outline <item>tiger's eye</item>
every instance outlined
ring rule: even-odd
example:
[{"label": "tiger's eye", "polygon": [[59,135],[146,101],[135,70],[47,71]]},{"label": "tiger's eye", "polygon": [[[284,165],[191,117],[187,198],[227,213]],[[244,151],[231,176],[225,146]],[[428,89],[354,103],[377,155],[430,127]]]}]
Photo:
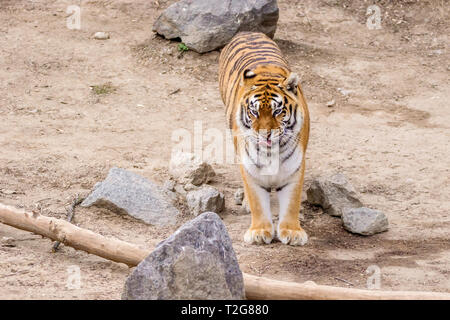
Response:
[{"label": "tiger's eye", "polygon": [[275,116],[279,115],[282,111],[281,107],[280,109],[278,109],[273,112],[273,116]]}]

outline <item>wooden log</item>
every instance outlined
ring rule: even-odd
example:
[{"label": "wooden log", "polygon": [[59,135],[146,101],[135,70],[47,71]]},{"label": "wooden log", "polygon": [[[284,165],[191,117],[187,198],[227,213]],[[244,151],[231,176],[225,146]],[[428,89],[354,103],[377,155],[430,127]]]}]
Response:
[{"label": "wooden log", "polygon": [[252,300],[441,300],[450,300],[450,293],[432,292],[400,291],[386,291],[336,287],[323,285],[318,285],[310,281],[303,283],[280,281],[248,274],[244,274],[244,280],[247,299]]},{"label": "wooden log", "polygon": [[67,221],[55,218],[43,216],[36,212],[30,213],[8,206],[0,204],[0,222],[13,227],[35,233],[51,239],[55,241],[59,241],[65,245],[99,256],[112,261],[124,263],[130,266],[135,266],[147,256],[151,252],[148,250],[141,249],[134,245],[120,240],[108,238],[88,230],[75,226]]},{"label": "wooden log", "polygon": [[[120,240],[108,238],[85,229],[76,226],[66,221],[41,215],[37,213],[28,213],[22,210],[0,204],[0,222],[13,227],[35,233],[56,241],[60,241],[66,245],[116,262],[124,263],[130,266],[137,266],[150,252],[134,245]],[[291,300],[318,299],[322,300],[329,299],[335,300],[352,299],[383,299],[402,300],[435,299],[450,300],[450,293],[436,292],[391,291],[371,290],[335,287],[315,284],[310,282],[300,283],[281,281],[256,276],[244,273],[244,285],[247,299],[270,300],[282,299]]]}]

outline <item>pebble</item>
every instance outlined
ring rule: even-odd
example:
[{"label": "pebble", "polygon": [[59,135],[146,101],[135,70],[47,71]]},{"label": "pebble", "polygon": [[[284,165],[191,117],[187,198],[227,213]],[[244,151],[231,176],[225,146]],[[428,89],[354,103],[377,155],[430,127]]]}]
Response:
[{"label": "pebble", "polygon": [[327,107],[334,107],[336,102],[335,102],[334,98],[333,100],[328,101],[326,104]]},{"label": "pebble", "polygon": [[109,33],[103,32],[96,32],[94,35],[94,39],[99,40],[106,40],[110,38],[110,37]]}]

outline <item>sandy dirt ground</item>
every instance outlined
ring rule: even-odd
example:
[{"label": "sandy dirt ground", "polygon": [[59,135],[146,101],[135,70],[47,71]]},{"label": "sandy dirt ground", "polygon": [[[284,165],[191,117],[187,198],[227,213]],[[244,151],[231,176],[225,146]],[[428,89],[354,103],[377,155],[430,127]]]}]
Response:
[{"label": "sandy dirt ground", "polygon": [[[249,273],[282,280],[303,282],[309,280],[322,284],[365,289],[370,275],[365,270],[374,265],[381,269],[381,290],[421,290],[450,292],[450,111],[448,102],[450,98],[448,38],[450,17],[448,1],[377,1],[382,17],[380,31],[366,28],[366,10],[371,1],[279,0],[280,18],[275,38],[294,70],[299,73],[312,117],[305,186],[317,175],[343,172],[359,192],[364,205],[386,212],[390,223],[389,231],[370,237],[355,236],[344,230],[340,220],[302,202],[302,221],[311,239],[305,247],[285,246],[278,242],[262,246],[246,245],[242,238],[251,218],[233,203],[233,193],[241,185],[237,165],[214,164],[217,175],[211,184],[226,194],[226,210],[221,214],[229,232],[242,270]],[[95,183],[102,180],[113,165],[129,169],[161,184],[168,179],[167,165],[172,150],[171,133],[176,127],[193,131],[195,121],[202,121],[203,129],[214,128],[225,130],[224,109],[218,92],[217,73],[219,50],[201,55],[191,51],[179,56],[176,43],[154,36],[150,28],[161,11],[174,1],[75,1],[49,1],[1,0],[0,8],[0,202],[64,219],[67,208],[76,194],[87,195]],[[50,240],[0,224],[0,238],[9,237],[13,241],[0,243],[0,299],[119,299],[130,268],[63,246],[58,253],[52,253]],[[103,209],[77,207],[74,224],[107,236],[124,240],[145,248],[152,248],[191,217],[185,212],[176,226],[157,228]],[[71,30],[66,27],[67,5],[81,5],[81,30]],[[81,289],[67,288],[68,267],[76,265],[81,270]],[[92,38],[96,31],[110,32],[110,40],[99,41]],[[92,88],[106,84],[108,91],[101,93]],[[333,98],[336,103],[332,108],[325,104]]]}]

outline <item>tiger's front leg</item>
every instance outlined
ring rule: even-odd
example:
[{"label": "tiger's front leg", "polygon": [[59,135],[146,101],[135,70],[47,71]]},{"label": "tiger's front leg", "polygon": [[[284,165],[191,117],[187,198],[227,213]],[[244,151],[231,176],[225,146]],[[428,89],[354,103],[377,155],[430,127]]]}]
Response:
[{"label": "tiger's front leg", "polygon": [[251,177],[245,173],[245,169],[241,167],[241,171],[243,179],[245,196],[251,212],[251,225],[244,235],[244,242],[251,244],[260,244],[264,243],[268,244],[272,241],[274,234],[274,229],[270,207],[270,193],[253,182]]},{"label": "tiger's front leg", "polygon": [[303,245],[307,243],[308,237],[306,233],[300,225],[299,217],[304,173],[304,160],[295,180],[281,189],[277,193],[279,201],[279,221],[277,229],[277,236],[280,241],[285,244],[296,245]]}]

